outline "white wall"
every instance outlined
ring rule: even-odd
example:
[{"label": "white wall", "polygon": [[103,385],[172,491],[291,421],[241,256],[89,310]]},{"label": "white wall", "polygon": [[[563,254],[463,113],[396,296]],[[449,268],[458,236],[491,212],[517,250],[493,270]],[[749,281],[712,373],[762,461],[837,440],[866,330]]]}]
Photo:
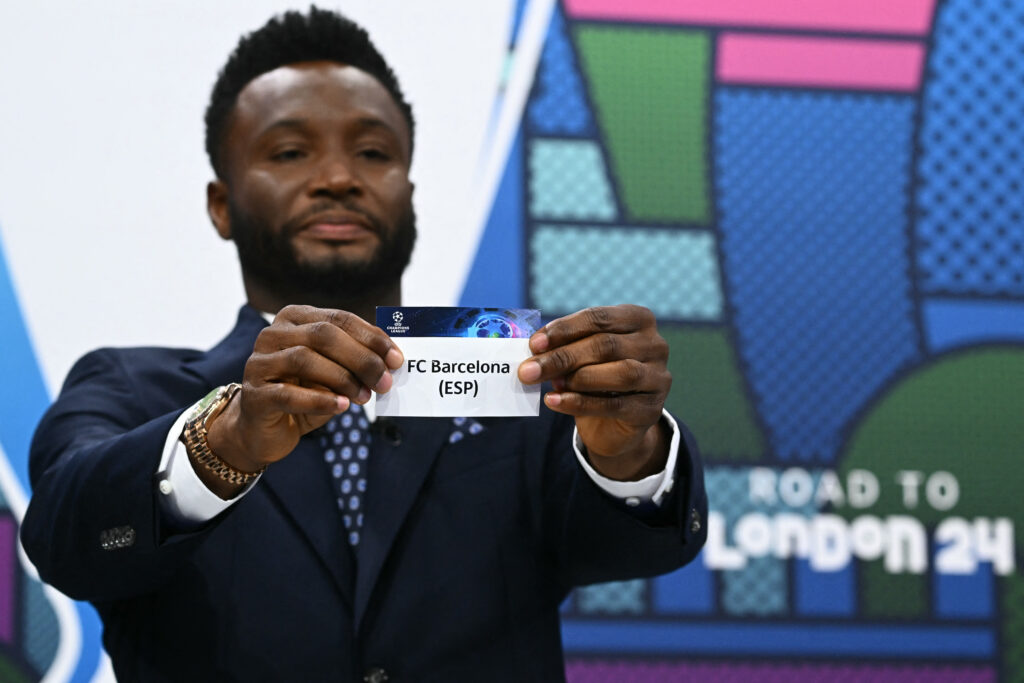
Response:
[{"label": "white wall", "polygon": [[[65,1],[0,3],[0,233],[20,301],[51,392],[56,390],[75,358],[97,346],[149,344],[207,347],[228,330],[243,296],[232,244],[218,240],[205,215],[204,188],[211,175],[203,150],[202,116],[215,75],[240,35],[289,6],[267,0],[182,2],[111,0],[89,3]],[[416,2],[409,0],[350,0],[342,9],[365,26],[395,69],[416,111],[418,130],[413,172],[421,238],[404,284],[407,304],[454,304],[476,245],[478,227],[470,213],[472,188],[510,29],[512,0]]]}]

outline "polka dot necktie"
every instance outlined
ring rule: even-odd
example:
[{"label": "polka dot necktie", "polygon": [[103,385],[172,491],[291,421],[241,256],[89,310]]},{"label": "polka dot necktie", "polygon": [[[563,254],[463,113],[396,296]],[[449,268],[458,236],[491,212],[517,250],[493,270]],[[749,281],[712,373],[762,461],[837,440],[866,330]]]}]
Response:
[{"label": "polka dot necktie", "polygon": [[453,422],[452,431],[449,436],[449,443],[457,443],[468,436],[473,436],[478,434],[484,430],[484,426],[473,418],[461,417],[454,417]]},{"label": "polka dot necktie", "polygon": [[353,403],[346,412],[335,416],[327,423],[320,439],[326,464],[330,471],[338,504],[350,544],[354,546],[358,545],[364,517],[362,506],[367,484],[367,462],[372,441],[367,418],[361,406]]},{"label": "polka dot necktie", "polygon": [[[325,426],[319,438],[325,462],[330,471],[338,504],[348,536],[351,546],[358,545],[364,518],[363,499],[367,485],[367,463],[372,442],[368,420],[361,406],[353,403],[345,413],[333,417]],[[449,443],[457,443],[468,436],[475,436],[484,430],[484,426],[472,418],[456,417],[452,423],[452,429],[448,438]]]}]

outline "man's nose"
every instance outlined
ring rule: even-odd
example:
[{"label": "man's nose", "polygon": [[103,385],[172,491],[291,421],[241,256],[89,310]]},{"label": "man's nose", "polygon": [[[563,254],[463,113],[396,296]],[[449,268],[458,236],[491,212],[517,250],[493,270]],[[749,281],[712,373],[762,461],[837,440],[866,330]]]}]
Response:
[{"label": "man's nose", "polygon": [[333,155],[324,158],[318,166],[311,185],[311,194],[327,194],[334,196],[350,194],[361,191],[361,182],[353,168],[351,160],[341,155]]}]

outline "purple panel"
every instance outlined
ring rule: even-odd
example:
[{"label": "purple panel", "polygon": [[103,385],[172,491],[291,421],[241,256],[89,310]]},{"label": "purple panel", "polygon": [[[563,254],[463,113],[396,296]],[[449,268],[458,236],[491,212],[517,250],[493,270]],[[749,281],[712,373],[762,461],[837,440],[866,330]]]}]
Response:
[{"label": "purple panel", "polygon": [[13,642],[14,633],[16,598],[15,592],[16,580],[16,538],[17,528],[15,520],[9,516],[0,517],[0,642],[9,643]]},{"label": "purple panel", "polygon": [[688,683],[695,680],[704,683],[807,683],[826,681],[833,683],[942,683],[996,683],[996,674],[993,668],[981,666],[939,665],[910,665],[838,663],[754,663],[708,662],[660,662],[569,660],[565,669],[569,683],[645,683],[651,681],[662,683]]}]

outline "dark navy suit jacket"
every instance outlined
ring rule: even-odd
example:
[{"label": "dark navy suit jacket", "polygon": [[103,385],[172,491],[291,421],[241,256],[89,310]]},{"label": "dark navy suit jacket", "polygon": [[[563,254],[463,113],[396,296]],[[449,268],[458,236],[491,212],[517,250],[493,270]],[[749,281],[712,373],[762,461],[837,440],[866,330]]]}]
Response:
[{"label": "dark navy suit jacket", "polygon": [[72,597],[92,601],[104,621],[104,643],[121,681],[353,681],[379,667],[391,681],[558,681],[564,677],[557,608],[573,585],[661,574],[694,559],[705,538],[706,500],[697,449],[686,431],[675,486],[656,522],[643,522],[593,484],[578,465],[570,444],[573,421],[543,408],[540,418],[483,419],[483,433],[449,444],[450,419],[399,419],[375,440],[369,468],[362,539],[356,551],[350,549],[315,436],[305,438],[290,456],[270,467],[248,496],[199,529],[177,534],[161,516],[155,475],[169,429],[180,413],[214,387],[238,380],[264,320],[245,306],[233,331],[211,351],[147,348],[96,351],[79,360],[37,431],[29,461],[34,493],[22,526],[23,543],[43,579]]}]

